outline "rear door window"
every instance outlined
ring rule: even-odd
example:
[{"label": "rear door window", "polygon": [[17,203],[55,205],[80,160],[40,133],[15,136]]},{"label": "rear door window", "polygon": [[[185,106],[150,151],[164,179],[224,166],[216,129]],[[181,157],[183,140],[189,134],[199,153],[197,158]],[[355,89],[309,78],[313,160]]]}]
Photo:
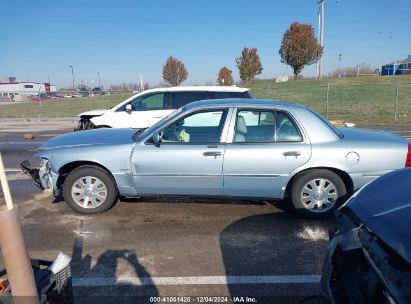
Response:
[{"label": "rear door window", "polygon": [[301,142],[303,139],[299,130],[291,118],[285,113],[281,111],[267,110],[259,110],[255,109],[245,110],[246,109],[237,111],[234,140],[235,143],[264,143],[287,142]]},{"label": "rear door window", "polygon": [[279,111],[276,112],[276,117],[275,121],[276,125],[276,141],[279,142],[299,142],[303,140],[300,132],[295,124],[292,120],[286,113]]},{"label": "rear door window", "polygon": [[188,92],[170,92],[170,108],[173,109],[177,109],[191,102],[207,99],[206,94],[205,92],[201,91],[192,91]]}]

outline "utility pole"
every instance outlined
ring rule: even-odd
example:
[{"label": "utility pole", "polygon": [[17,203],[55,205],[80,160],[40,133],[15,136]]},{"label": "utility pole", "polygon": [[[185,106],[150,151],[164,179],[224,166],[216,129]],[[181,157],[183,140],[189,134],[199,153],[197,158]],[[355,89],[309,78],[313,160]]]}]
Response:
[{"label": "utility pole", "polygon": [[341,78],[341,64],[342,54],[339,54],[338,56],[339,64],[338,68],[339,78]]},{"label": "utility pole", "polygon": [[[326,0],[318,0],[318,3],[320,7],[320,12],[321,16],[320,21],[320,44],[324,49],[324,1]],[[318,79],[322,79],[323,75],[323,53],[320,57],[319,62],[319,68]]]},{"label": "utility pole", "polygon": [[100,72],[97,72],[98,78],[99,87],[98,85],[99,89],[101,89],[101,85],[100,76]]},{"label": "utility pole", "polygon": [[74,71],[73,66],[69,66],[70,69],[71,67],[72,75],[72,85],[74,91],[75,89],[75,87],[74,82],[75,84],[74,79]]},{"label": "utility pole", "polygon": [[[317,37],[320,37],[321,20],[320,8],[318,8],[318,13],[317,11],[318,19],[318,32]],[[319,78],[319,59],[316,64],[316,80],[320,79]]]}]

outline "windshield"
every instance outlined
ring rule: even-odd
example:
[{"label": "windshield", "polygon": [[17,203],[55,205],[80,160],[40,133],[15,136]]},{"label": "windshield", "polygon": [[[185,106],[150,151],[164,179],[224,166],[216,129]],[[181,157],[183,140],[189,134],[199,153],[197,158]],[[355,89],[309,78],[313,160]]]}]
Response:
[{"label": "windshield", "polygon": [[150,127],[146,129],[141,129],[136,132],[133,136],[133,140],[135,141],[142,135],[143,135],[147,134],[153,130],[157,129],[157,128],[170,119],[171,119],[183,111],[185,107],[182,107],[178,109],[170,113],[170,114],[166,116]]}]

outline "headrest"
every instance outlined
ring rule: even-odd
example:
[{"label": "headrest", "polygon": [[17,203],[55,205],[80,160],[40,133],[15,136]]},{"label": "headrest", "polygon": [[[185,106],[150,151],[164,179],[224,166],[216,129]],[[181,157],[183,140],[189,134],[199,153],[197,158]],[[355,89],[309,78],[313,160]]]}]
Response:
[{"label": "headrest", "polygon": [[240,132],[241,133],[247,133],[247,128],[244,117],[240,115],[237,117],[236,126],[236,131]]}]

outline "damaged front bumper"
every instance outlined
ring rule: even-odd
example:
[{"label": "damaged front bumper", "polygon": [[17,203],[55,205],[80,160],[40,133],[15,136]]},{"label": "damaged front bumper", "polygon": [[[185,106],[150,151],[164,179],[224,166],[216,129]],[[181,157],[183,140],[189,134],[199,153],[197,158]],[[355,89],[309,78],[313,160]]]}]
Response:
[{"label": "damaged front bumper", "polygon": [[92,121],[91,123],[90,117],[80,117],[79,122],[78,120],[78,125],[74,130],[74,132],[85,130],[94,129],[95,127],[94,123]]},{"label": "damaged front bumper", "polygon": [[45,189],[41,182],[39,171],[41,170],[37,168],[33,168],[28,160],[24,160],[20,165],[22,172],[30,176],[33,180],[36,186],[43,190]]},{"label": "damaged front bumper", "polygon": [[23,161],[20,165],[23,172],[28,175],[33,179],[35,185],[42,190],[52,191],[56,197],[59,193],[58,189],[56,186],[58,174],[53,173],[50,167],[49,161],[42,157],[40,168],[36,168],[32,167],[32,166],[28,160]]}]

